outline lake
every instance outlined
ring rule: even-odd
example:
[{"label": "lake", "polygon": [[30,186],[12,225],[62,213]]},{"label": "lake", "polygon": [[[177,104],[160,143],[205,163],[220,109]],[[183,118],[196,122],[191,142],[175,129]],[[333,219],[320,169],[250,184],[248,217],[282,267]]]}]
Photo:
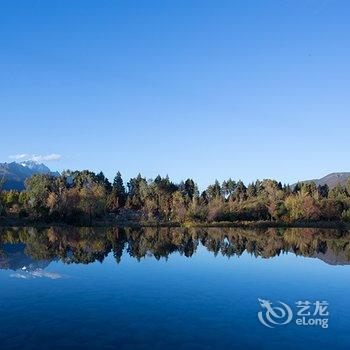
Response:
[{"label": "lake", "polygon": [[350,345],[350,300],[349,296],[350,276],[350,232],[320,229],[266,229],[254,230],[231,228],[160,228],[126,229],[108,228],[65,228],[53,227],[48,229],[28,228],[0,228],[0,349],[251,349],[325,349],[348,349]]}]

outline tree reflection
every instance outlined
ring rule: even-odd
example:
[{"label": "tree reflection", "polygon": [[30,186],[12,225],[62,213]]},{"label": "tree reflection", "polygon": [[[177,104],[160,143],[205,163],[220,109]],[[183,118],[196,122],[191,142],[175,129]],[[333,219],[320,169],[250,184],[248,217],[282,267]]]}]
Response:
[{"label": "tree reflection", "polygon": [[341,232],[336,230],[322,229],[282,229],[278,228],[262,229],[212,228],[91,228],[66,227],[53,227],[45,229],[31,228],[0,228],[0,269],[17,269],[29,259],[41,263],[59,260],[67,264],[79,263],[88,264],[97,261],[102,262],[112,252],[117,263],[121,262],[123,255],[128,255],[138,260],[148,257],[153,257],[158,260],[163,258],[167,259],[172,253],[177,253],[186,257],[191,257],[201,245],[215,255],[222,255],[227,257],[240,256],[245,252],[255,257],[270,258],[289,252],[302,256],[319,258],[330,264],[350,264],[350,232]]}]

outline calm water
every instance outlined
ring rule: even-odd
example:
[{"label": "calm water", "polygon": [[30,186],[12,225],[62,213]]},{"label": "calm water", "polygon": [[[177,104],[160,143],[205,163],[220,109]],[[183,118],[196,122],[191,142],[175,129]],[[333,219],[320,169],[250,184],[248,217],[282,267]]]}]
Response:
[{"label": "calm water", "polygon": [[[276,230],[204,229],[142,229],[69,229],[55,228],[38,230],[33,228],[7,229],[1,228],[0,233],[0,349],[68,349],[72,348],[95,349],[238,349],[243,348],[284,349],[348,349],[350,345],[350,233],[329,230],[301,229]],[[297,325],[297,301],[326,301],[329,305],[324,305],[313,318],[317,306],[311,304],[306,312],[312,312],[306,319],[315,318],[326,319],[329,327]],[[262,307],[258,299],[271,301],[272,311]],[[259,311],[266,324],[274,328],[263,325],[258,318]]]}]

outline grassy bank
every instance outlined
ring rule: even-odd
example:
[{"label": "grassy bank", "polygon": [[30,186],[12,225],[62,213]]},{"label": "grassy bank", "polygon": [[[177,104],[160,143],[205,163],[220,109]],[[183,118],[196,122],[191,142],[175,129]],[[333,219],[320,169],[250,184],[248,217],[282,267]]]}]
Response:
[{"label": "grassy bank", "polygon": [[332,221],[299,221],[293,222],[271,221],[257,221],[213,222],[209,223],[205,222],[184,222],[186,223],[170,222],[142,221],[124,221],[112,220],[108,218],[102,219],[95,219],[90,222],[84,222],[70,223],[55,221],[49,221],[27,218],[4,217],[6,218],[0,218],[0,226],[37,226],[41,227],[58,226],[92,226],[101,227],[105,226],[126,227],[208,227],[221,227],[254,228],[284,227],[289,228],[293,227],[298,228],[309,228],[350,229],[350,222]]}]

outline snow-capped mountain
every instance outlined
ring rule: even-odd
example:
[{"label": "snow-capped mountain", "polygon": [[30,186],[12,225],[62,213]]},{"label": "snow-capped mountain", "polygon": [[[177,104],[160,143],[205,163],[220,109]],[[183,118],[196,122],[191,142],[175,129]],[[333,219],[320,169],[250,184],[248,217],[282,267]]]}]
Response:
[{"label": "snow-capped mountain", "polygon": [[36,172],[41,173],[49,173],[51,172],[49,168],[45,165],[41,163],[41,164],[37,162],[28,160],[21,163],[19,164],[21,165],[28,168],[29,169]]},{"label": "snow-capped mountain", "polygon": [[32,161],[27,161],[20,163],[15,162],[7,163],[0,163],[0,183],[2,184],[2,188],[6,190],[14,189],[17,190],[24,190],[24,183],[27,178],[29,178],[35,174],[50,174],[54,176],[58,176],[60,174],[57,172],[52,172],[46,165]]}]

